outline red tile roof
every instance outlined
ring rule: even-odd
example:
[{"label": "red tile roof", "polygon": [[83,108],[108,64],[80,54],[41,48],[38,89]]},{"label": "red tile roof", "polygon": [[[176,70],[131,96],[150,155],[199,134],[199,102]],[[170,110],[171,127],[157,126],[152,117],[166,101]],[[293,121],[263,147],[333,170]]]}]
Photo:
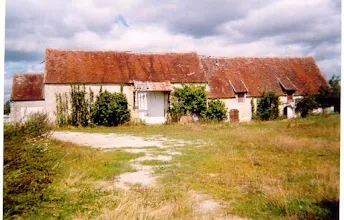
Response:
[{"label": "red tile roof", "polygon": [[200,56],[200,63],[201,71],[208,77],[210,90],[209,96],[213,98],[219,98],[234,97],[235,93],[233,89],[233,85],[238,91],[236,92],[242,92],[247,88],[247,96],[261,97],[264,92],[274,91],[278,95],[284,95],[283,89],[288,90],[296,90],[294,95],[301,95],[317,93],[321,85],[329,86],[312,57],[271,57],[263,58],[237,57],[233,58],[213,57]]},{"label": "red tile roof", "polygon": [[23,101],[40,100],[44,100],[44,93],[43,78],[44,74],[42,73],[24,73],[26,74],[18,73],[14,73],[13,78],[12,90],[11,95],[11,100],[16,101]]},{"label": "red tile roof", "polygon": [[295,85],[292,82],[287,76],[281,76],[280,78],[276,77],[278,81],[285,91],[286,90],[293,90],[295,91],[297,89]]},{"label": "red tile roof", "polygon": [[326,81],[312,57],[268,57],[264,58],[250,57],[236,57],[232,58],[199,56],[195,52],[189,53],[143,53],[108,51],[92,51],[70,50],[46,49],[46,68],[45,83],[50,84],[91,83],[101,84],[112,83],[133,83],[133,81],[162,82],[170,81],[171,83],[178,82],[184,83],[199,82],[208,82],[210,89],[209,96],[213,98],[219,98],[234,97],[236,92],[247,92],[248,96],[260,97],[264,92],[275,91],[277,95],[285,95],[284,90],[295,90],[295,95],[301,95],[317,93],[321,85],[328,86]]},{"label": "red tile roof", "polygon": [[195,52],[189,53],[139,53],[129,52],[107,51],[92,51],[70,50],[46,49],[46,68],[45,83],[50,84],[87,83],[99,83],[103,84],[110,83],[132,83],[133,80],[142,81],[148,81],[159,82],[163,81],[178,82],[206,82],[206,78],[199,70],[199,57]]}]

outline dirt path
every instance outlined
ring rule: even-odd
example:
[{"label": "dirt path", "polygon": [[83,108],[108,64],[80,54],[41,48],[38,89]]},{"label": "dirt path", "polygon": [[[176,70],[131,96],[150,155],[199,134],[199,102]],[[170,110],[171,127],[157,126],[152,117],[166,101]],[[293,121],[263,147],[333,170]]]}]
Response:
[{"label": "dirt path", "polygon": [[[124,173],[116,177],[111,188],[115,187],[126,191],[129,190],[132,185],[139,184],[145,187],[152,187],[156,186],[159,176],[154,173],[153,167],[158,167],[156,166],[142,165],[142,162],[147,161],[156,161],[167,162],[172,160],[174,156],[182,154],[175,149],[191,143],[183,140],[167,139],[161,136],[153,136],[146,138],[135,136],[120,134],[85,133],[77,132],[54,132],[51,138],[63,141],[70,142],[83,146],[88,146],[105,150],[110,150],[114,148],[122,150],[131,153],[143,153],[145,155],[130,161],[131,166],[137,171],[133,172]],[[216,213],[221,209],[220,203],[212,200],[209,196],[194,191],[190,191],[190,201],[193,205],[195,211],[200,213],[205,216],[220,216]],[[233,216],[230,218],[215,217],[215,219],[239,219]],[[161,166],[170,166],[168,165],[158,165]]]}]

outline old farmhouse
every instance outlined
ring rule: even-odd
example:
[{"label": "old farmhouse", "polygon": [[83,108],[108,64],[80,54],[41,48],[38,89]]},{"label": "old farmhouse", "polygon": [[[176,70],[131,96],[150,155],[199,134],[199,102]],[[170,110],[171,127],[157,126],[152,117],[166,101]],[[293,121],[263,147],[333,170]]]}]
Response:
[{"label": "old farmhouse", "polygon": [[257,100],[266,92],[273,91],[281,98],[280,113],[285,114],[288,118],[295,117],[295,100],[307,94],[317,93],[321,85],[328,85],[317,65],[312,57],[268,57],[264,58],[250,57],[233,57],[235,58],[202,56],[194,52],[188,53],[144,53],[109,51],[93,51],[50,49],[46,49],[45,62],[45,73],[14,74],[11,98],[11,121],[21,121],[27,114],[37,111],[45,111],[49,116],[51,120],[55,120],[56,102],[56,93],[69,93],[70,84],[84,84],[86,89],[91,88],[97,96],[100,86],[110,92],[120,92],[121,87],[128,100],[133,119],[141,119],[150,124],[165,122],[171,92],[176,87],[181,87],[183,83],[202,85],[206,86],[206,90],[210,99],[221,99],[232,114],[228,114],[228,121],[250,121],[252,117],[252,104],[257,105]]}]

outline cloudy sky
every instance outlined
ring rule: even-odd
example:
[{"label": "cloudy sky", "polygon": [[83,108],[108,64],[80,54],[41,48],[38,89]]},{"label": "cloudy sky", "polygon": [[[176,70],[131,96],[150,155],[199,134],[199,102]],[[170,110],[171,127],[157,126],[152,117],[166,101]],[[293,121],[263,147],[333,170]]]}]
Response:
[{"label": "cloudy sky", "polygon": [[324,75],[328,80],[333,74],[340,75],[341,63],[340,59],[341,41],[341,0],[200,0],[196,1],[178,0],[163,1],[159,0],[63,0],[56,1],[33,0],[6,1],[5,60],[5,100],[9,98],[13,72],[31,72],[44,71],[44,56],[45,48],[94,49],[142,51],[150,52],[187,51],[195,51],[202,55],[225,56],[299,56],[310,55],[314,57]]}]

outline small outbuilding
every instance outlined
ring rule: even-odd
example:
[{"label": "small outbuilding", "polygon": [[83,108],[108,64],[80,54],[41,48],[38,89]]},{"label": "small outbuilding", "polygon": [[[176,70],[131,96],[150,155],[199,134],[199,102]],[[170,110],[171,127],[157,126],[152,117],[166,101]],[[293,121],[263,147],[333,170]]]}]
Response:
[{"label": "small outbuilding", "polygon": [[44,87],[43,79],[45,74],[41,73],[27,73],[23,74],[15,73],[13,76],[13,80],[11,96],[10,97],[11,105],[10,122],[21,122],[25,121],[27,116],[32,113],[39,112],[45,112]]}]

